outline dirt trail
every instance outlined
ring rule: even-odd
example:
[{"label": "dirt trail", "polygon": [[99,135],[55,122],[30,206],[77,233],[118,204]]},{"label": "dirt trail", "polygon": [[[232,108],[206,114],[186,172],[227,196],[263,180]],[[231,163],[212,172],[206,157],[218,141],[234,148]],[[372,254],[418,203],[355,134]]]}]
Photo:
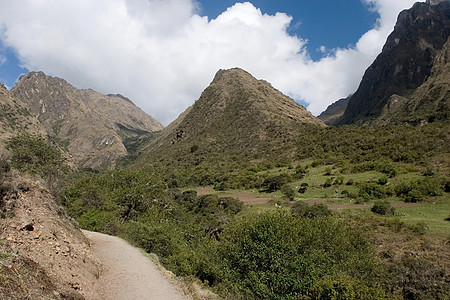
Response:
[{"label": "dirt trail", "polygon": [[103,265],[103,268],[96,287],[99,292],[100,299],[111,300],[135,300],[146,299],[151,300],[163,299],[184,300],[189,299],[181,289],[170,283],[169,279],[162,274],[151,260],[138,250],[120,238],[99,233],[87,231],[83,231],[85,235],[89,238],[94,252]]}]

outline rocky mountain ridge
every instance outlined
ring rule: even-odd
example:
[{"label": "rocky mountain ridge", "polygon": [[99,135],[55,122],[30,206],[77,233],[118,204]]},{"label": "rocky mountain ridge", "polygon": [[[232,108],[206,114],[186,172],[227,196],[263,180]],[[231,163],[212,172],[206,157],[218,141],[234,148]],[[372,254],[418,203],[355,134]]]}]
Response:
[{"label": "rocky mountain ridge", "polygon": [[111,169],[115,167],[116,161],[128,154],[125,143],[126,138],[134,138],[144,134],[163,129],[162,125],[133,104],[131,100],[121,95],[104,95],[92,90],[79,90],[62,79],[48,76],[41,72],[31,72],[22,76],[11,91],[12,95],[25,104],[32,113],[38,118],[51,138],[70,153],[79,166],[89,168]]},{"label": "rocky mountain ridge", "polygon": [[400,13],[394,30],[389,36],[381,53],[366,71],[358,89],[349,100],[348,105],[343,115],[335,124],[354,124],[372,126],[403,123],[417,124],[442,119],[447,119],[448,115],[441,113],[449,110],[449,81],[448,54],[450,27],[450,1],[435,1],[426,3],[417,3],[410,9]]}]

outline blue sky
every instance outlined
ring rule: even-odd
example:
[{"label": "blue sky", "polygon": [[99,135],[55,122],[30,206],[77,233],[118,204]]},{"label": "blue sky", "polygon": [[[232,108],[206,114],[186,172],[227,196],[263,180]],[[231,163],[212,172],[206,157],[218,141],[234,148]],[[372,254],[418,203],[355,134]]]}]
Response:
[{"label": "blue sky", "polygon": [[257,0],[246,2],[223,0],[109,0],[84,1],[74,0],[24,0],[18,1],[0,0],[0,81],[11,88],[20,75],[28,71],[43,71],[49,75],[63,78],[78,88],[91,88],[103,93],[120,93],[131,99],[146,112],[167,125],[196,100],[211,81],[218,70],[234,67],[243,68],[259,79],[264,79],[317,115],[333,102],[355,91],[365,70],[380,52],[388,34],[392,31],[399,12],[412,6],[414,0]]},{"label": "blue sky", "polygon": [[[320,59],[324,54],[319,51],[320,47],[324,46],[329,49],[338,48],[343,48],[356,43],[362,35],[374,26],[378,15],[375,11],[371,10],[369,4],[364,3],[360,0],[259,0],[253,0],[252,3],[264,13],[273,15],[278,12],[284,12],[293,17],[291,25],[288,30],[289,33],[308,39],[307,49],[311,57],[315,60]],[[211,18],[215,18],[229,7],[240,1],[228,0],[200,0],[201,8],[200,14],[207,16]]]}]

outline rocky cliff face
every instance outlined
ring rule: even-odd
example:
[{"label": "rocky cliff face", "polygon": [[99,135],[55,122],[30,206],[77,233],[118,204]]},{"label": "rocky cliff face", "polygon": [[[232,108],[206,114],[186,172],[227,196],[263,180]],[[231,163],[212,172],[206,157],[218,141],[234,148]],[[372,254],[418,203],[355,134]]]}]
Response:
[{"label": "rocky cliff face", "polygon": [[68,150],[78,165],[82,167],[112,169],[115,165],[117,160],[127,154],[125,143],[126,139],[162,129],[162,125],[137,107],[128,99],[120,95],[103,95],[92,90],[81,90],[74,87],[62,79],[48,76],[41,72],[32,72],[22,76],[12,90],[12,94],[23,102],[28,108],[39,120],[45,128],[48,134],[62,147]]},{"label": "rocky cliff face", "polygon": [[[258,80],[242,69],[234,68],[234,69],[218,71],[213,81],[203,92],[201,96],[180,118],[163,130],[159,136],[148,144],[144,152],[154,154],[164,159],[171,159],[182,156],[184,160],[191,156],[198,156],[201,152],[203,158],[219,155],[262,156],[269,151],[275,152],[282,148],[289,148],[295,140],[301,136],[302,128],[304,124],[319,126],[324,126],[324,123],[313,116],[302,106],[272,87],[269,83],[263,80]],[[286,153],[292,152],[295,148],[290,148]]]},{"label": "rocky cliff face", "polygon": [[365,73],[358,89],[350,99],[347,107],[342,117],[337,123],[342,124],[356,123],[362,125],[371,125],[397,123],[418,123],[439,118],[448,118],[438,112],[443,108],[448,107],[448,48],[450,28],[450,1],[417,3],[410,9],[400,13],[394,30],[388,38],[381,53]]},{"label": "rocky cliff face", "polygon": [[0,150],[4,150],[4,147],[7,140],[13,136],[22,133],[26,133],[45,138],[47,135],[45,130],[39,122],[36,117],[32,115],[25,105],[12,95],[8,89],[4,85],[0,84]]}]

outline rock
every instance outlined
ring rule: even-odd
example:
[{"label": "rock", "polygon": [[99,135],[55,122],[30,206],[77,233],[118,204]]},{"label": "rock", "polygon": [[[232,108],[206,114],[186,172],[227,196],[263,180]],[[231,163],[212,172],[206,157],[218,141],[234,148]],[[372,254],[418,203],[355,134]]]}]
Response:
[{"label": "rock", "polygon": [[34,231],[35,227],[33,223],[29,222],[31,223],[28,223],[24,226],[21,228],[21,230]]}]

